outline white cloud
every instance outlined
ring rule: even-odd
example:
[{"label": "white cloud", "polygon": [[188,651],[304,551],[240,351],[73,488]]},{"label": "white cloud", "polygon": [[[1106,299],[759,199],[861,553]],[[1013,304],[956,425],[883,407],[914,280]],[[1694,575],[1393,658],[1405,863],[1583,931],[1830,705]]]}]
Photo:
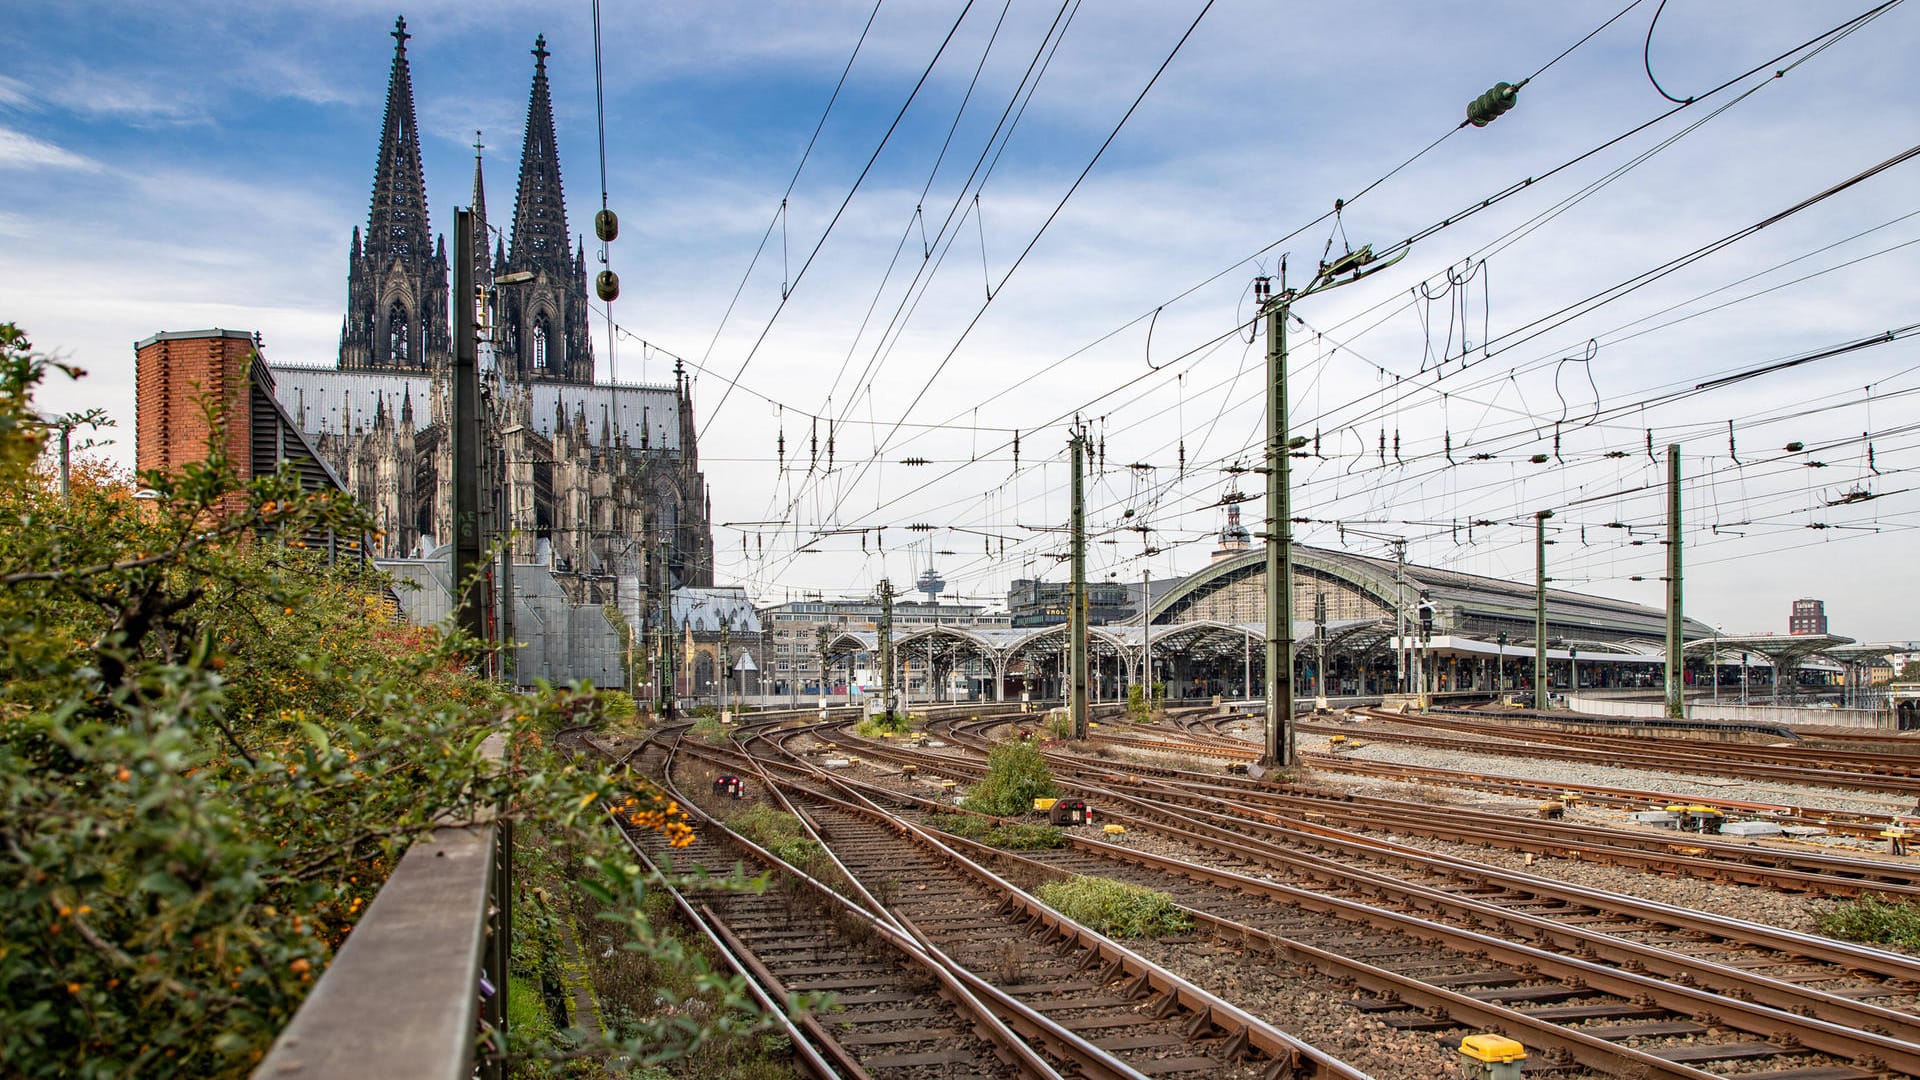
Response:
[{"label": "white cloud", "polygon": [[59,75],[45,78],[42,96],[49,104],[79,115],[108,116],[136,122],[186,123],[207,122],[210,116],[199,93],[185,89],[186,84],[177,79],[160,79],[74,66]]},{"label": "white cloud", "polygon": [[25,84],[18,80],[0,74],[0,106],[12,108],[26,108],[30,103]]},{"label": "white cloud", "polygon": [[93,160],[10,128],[0,127],[0,169],[14,169],[19,170],[41,168],[72,169],[95,172],[101,167]]}]

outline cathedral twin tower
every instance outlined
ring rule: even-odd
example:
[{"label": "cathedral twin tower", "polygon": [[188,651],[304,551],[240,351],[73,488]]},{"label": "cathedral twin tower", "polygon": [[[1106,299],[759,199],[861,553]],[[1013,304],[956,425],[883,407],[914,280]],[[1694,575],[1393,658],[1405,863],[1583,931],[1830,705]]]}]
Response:
[{"label": "cathedral twin tower", "polygon": [[[479,157],[474,171],[475,283],[487,298],[486,338],[499,369],[485,408],[496,497],[489,527],[508,539],[516,564],[542,565],[580,602],[629,604],[643,594],[655,604],[673,587],[710,585],[713,568],[708,490],[699,466],[690,381],[677,365],[672,385],[597,384],[589,323],[585,250],[568,233],[547,68],[548,50],[538,38],[516,194],[508,232],[489,227]],[[394,50],[366,233],[353,229],[348,272],[348,301],[334,367],[270,364],[273,393],[316,453],[382,525],[375,553],[384,558],[427,558],[451,536],[452,457],[450,383],[452,356],[450,265],[446,242],[431,232],[404,19],[393,29]]]},{"label": "cathedral twin tower", "polygon": [[[349,258],[348,303],[341,331],[338,365],[342,370],[442,374],[451,366],[449,266],[444,235],[435,241],[431,234],[406,42],[410,36],[401,17],[392,33],[395,43],[367,232],[354,231]],[[506,377],[518,382],[592,383],[595,368],[588,325],[584,245],[570,246],[546,65],[549,54],[541,36],[532,51],[535,58],[509,246],[487,222],[481,162],[476,149],[472,202],[476,228],[475,283],[492,289],[496,355]]]}]

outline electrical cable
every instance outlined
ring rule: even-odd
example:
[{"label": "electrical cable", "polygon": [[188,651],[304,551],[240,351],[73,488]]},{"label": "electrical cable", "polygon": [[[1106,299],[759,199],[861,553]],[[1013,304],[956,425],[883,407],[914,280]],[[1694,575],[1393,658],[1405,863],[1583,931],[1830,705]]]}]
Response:
[{"label": "electrical cable", "polygon": [[933,58],[929,61],[851,187],[799,269],[794,275],[789,289],[783,292],[783,296],[723,392],[720,400],[707,418],[707,424],[711,425],[725,405],[733,387],[753,360],[803,278],[900,125],[912,103],[917,97],[974,5],[975,0],[968,0],[942,41]]}]

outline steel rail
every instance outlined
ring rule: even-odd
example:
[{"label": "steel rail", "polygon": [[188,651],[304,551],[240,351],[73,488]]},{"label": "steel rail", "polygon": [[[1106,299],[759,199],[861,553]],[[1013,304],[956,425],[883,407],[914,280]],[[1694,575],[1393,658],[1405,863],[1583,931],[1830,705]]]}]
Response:
[{"label": "steel rail", "polygon": [[[1525,1031],[1529,1037],[1523,1041],[1536,1048],[1557,1050],[1582,1064],[1619,1075],[1665,1076],[1695,1080],[1716,1075],[1627,1048],[1550,1022],[1533,1018],[1518,1010],[1486,1002],[1302,942],[1185,905],[1184,910],[1225,939],[1255,946],[1373,990],[1432,1008],[1441,1009],[1464,1024],[1508,1032]],[[1062,872],[1048,865],[959,838],[942,839],[992,857],[1028,863],[1036,872],[1058,877]],[[1430,923],[1436,932],[1422,936],[1443,940],[1452,930]],[[1321,899],[1314,894],[1291,889],[1295,900]]]},{"label": "steel rail", "polygon": [[[1722,759],[1672,751],[1635,751],[1613,749],[1588,755],[1594,764],[1750,780],[1798,784],[1810,784],[1874,792],[1892,792],[1912,796],[1917,785],[1914,780],[1833,770],[1772,765],[1756,762],[1728,765]],[[1388,741],[1476,753],[1496,753],[1537,758],[1567,759],[1573,757],[1565,747],[1514,741],[1491,746],[1485,741],[1366,728],[1366,735],[1377,741]],[[1343,735],[1351,730],[1328,725],[1301,723],[1298,731]]]},{"label": "steel rail", "polygon": [[[1738,993],[1759,994],[1763,999],[1783,1002],[1785,1008],[1820,1008],[1832,1015],[1853,1015],[1859,1025],[1912,1029],[1913,1017],[1817,992],[1812,995],[1791,984],[1754,977],[1730,968],[1716,974],[1732,977]],[[1890,978],[1912,978],[1916,967],[1908,959],[1877,951],[1840,947],[1846,954],[1833,961],[1870,969],[1878,966]],[[1825,1047],[1829,1052],[1854,1053],[1860,1039],[1871,1043],[1880,1037],[1871,1032],[1838,1030],[1810,1032],[1805,1045]],[[1835,947],[1833,942],[1743,923],[1775,941],[1773,947],[1799,954]],[[1777,1008],[1747,1015],[1748,1024],[1735,1025],[1765,1036],[1781,1029],[1783,1013]],[[1920,1065],[1920,1046],[1904,1040],[1893,1040],[1876,1048],[1908,1063],[1905,1067]],[[1637,902],[1643,911],[1655,911],[1667,921],[1696,919],[1695,913],[1648,902]],[[1112,790],[1081,785],[1080,792],[1115,802],[1130,799]],[[1461,860],[1444,860],[1479,876],[1486,876],[1488,868]],[[1658,951],[1638,947],[1639,956],[1630,958],[1630,962],[1643,963],[1660,958]],[[1484,913],[1506,922],[1516,921],[1513,913],[1487,905]],[[1537,929],[1563,935],[1567,930],[1545,920],[1534,920]],[[1444,892],[1431,891],[1451,903],[1462,904],[1461,899]],[[1713,972],[1717,965],[1693,964],[1685,968]],[[1528,889],[1539,880],[1520,875]],[[1738,1013],[1746,1003],[1733,1003],[1732,1011]],[[1399,889],[1407,885],[1385,877]],[[1232,839],[1232,830],[1220,830]],[[1592,898],[1577,901],[1593,905]],[[1727,936],[1722,926],[1719,936]]]},{"label": "steel rail", "polygon": [[[725,836],[731,844],[750,853],[764,864],[797,878],[807,889],[830,904],[840,906],[870,923],[870,928],[935,977],[951,1000],[970,1017],[974,1028],[989,1043],[998,1047],[1022,1073],[1037,1080],[1060,1080],[1059,1073],[1022,1038],[1015,1036],[1014,1027],[980,999],[977,982],[942,956],[931,955],[899,925],[857,905],[826,884],[787,863],[700,808],[697,802],[678,790],[672,782],[672,762],[682,745],[678,734],[666,747],[666,760],[659,782],[685,809]],[[1139,1080],[1139,1075],[1103,1051],[1042,1016],[1031,1015],[1023,1008],[1013,1009],[1021,1035],[1044,1042],[1091,1075],[1126,1080]]]},{"label": "steel rail", "polygon": [[[1815,1008],[1827,1016],[1844,1016],[1861,1029],[1882,1028],[1920,1041],[1920,1020],[1906,1014],[1705,961],[1677,962],[1662,949],[1517,912],[1492,904],[1267,844],[1227,826],[1182,817],[1195,813],[1239,825],[1252,824],[1296,841],[1319,836],[1381,852],[1436,874],[1455,877],[1464,874],[1499,887],[1607,912],[1615,912],[1687,932],[1699,933],[1740,946],[1762,948],[1912,984],[1920,983],[1920,963],[1904,956],[1768,926],[1709,915],[1659,903],[1507,871],[1305,823],[1281,826],[1267,812],[1248,807],[1249,816],[1235,817],[1191,805],[1162,807],[1150,800],[1083,783],[1074,786],[1077,793],[1106,801],[1105,806],[1133,805],[1155,816],[1188,822],[1192,829],[1152,822],[1158,832],[1187,843],[1222,849],[1251,861],[1280,865],[1363,892],[1400,891],[1416,905],[1444,905],[1464,919],[1495,923],[1585,955],[1612,955],[1617,963],[1692,977],[1704,969],[1737,992],[1784,1009]],[[1104,844],[1102,852],[1117,858],[1131,849]],[[1074,837],[1077,846],[1094,843]]]},{"label": "steel rail", "polygon": [[[1057,935],[1090,950],[1131,977],[1142,992],[1158,992],[1220,1029],[1225,1035],[1298,1074],[1358,1079],[1366,1076],[1344,1062],[1260,1020],[1088,928],[1073,922],[996,874],[954,850],[947,836],[900,819],[837,778],[793,757],[787,767],[811,780],[824,782],[859,798],[864,805],[839,803],[842,812],[857,813],[872,823],[907,837],[1005,897],[1008,903]],[[810,798],[832,800],[821,792],[807,791]]]}]

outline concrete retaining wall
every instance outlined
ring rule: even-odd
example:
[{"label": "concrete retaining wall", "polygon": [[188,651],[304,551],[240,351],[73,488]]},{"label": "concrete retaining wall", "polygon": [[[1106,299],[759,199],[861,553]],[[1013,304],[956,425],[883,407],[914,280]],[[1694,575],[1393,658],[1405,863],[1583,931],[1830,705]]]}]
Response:
[{"label": "concrete retaining wall", "polygon": [[[1689,701],[1686,707],[1686,718],[1695,721],[1745,722],[1808,726],[1889,729],[1894,728],[1894,719],[1890,713],[1874,710],[1814,708],[1806,707],[1728,704],[1708,701]],[[1575,711],[1604,716],[1657,718],[1665,715],[1664,701],[1628,700],[1582,694],[1569,698],[1569,705]]]}]

